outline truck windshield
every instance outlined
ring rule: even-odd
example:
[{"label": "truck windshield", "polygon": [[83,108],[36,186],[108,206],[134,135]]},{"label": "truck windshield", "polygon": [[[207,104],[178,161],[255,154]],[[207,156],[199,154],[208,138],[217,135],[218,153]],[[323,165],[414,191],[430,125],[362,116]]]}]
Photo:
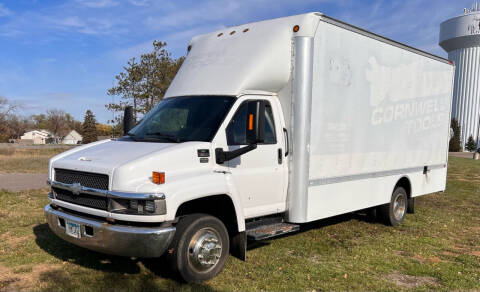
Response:
[{"label": "truck windshield", "polygon": [[235,100],[235,98],[230,96],[190,96],[186,97],[175,97],[166,99],[161,102],[144,117],[141,122],[127,133],[136,141],[153,142],[170,142],[178,143],[188,141],[203,141],[208,142],[212,140],[216,132]]}]

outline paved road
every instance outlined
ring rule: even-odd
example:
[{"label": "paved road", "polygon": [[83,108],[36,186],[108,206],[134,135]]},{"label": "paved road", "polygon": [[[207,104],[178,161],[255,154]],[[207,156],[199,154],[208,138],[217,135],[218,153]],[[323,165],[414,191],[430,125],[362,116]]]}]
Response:
[{"label": "paved road", "polygon": [[47,179],[47,174],[36,174],[16,173],[0,174],[0,189],[4,189],[10,191],[18,191],[32,189],[37,189],[47,187],[46,181]]}]

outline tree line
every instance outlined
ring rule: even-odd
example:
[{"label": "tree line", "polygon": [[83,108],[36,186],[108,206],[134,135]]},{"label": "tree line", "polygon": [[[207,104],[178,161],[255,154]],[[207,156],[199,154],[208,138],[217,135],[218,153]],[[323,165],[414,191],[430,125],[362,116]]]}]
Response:
[{"label": "tree line", "polygon": [[83,136],[83,143],[87,143],[96,141],[98,136],[112,136],[113,126],[97,123],[94,114],[88,109],[83,122],[76,120],[71,114],[59,109],[49,109],[44,113],[27,116],[23,116],[17,113],[21,106],[10,101],[4,97],[0,97],[0,142],[5,143],[12,139],[18,139],[27,132],[33,130],[46,130],[50,132],[54,138],[54,143],[58,143],[73,129]]}]

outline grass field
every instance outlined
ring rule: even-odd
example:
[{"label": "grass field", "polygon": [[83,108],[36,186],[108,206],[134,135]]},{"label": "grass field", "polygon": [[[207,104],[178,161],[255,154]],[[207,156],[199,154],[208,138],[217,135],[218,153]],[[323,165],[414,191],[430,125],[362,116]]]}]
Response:
[{"label": "grass field", "polygon": [[303,226],[302,231],[297,234],[249,246],[246,263],[229,256],[225,269],[218,277],[200,285],[181,284],[165,276],[165,269],[161,260],[147,260],[123,258],[104,255],[78,248],[59,239],[50,231],[44,221],[42,208],[47,202],[46,189],[19,193],[0,193],[0,290],[71,290],[94,291],[167,290],[201,291],[212,290],[296,290],[368,290],[387,291],[410,290],[480,290],[480,162],[461,158],[450,158],[447,191],[419,198],[416,202],[416,213],[408,215],[403,225],[393,228],[369,221],[362,215],[350,214]]},{"label": "grass field", "polygon": [[68,150],[64,148],[41,148],[35,149],[7,147],[2,147],[0,150],[0,173],[47,173],[49,159],[55,155]]}]

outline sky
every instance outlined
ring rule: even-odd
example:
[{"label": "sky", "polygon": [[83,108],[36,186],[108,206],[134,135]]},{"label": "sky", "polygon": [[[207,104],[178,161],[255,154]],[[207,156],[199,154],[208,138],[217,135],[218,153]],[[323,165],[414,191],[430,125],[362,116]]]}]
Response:
[{"label": "sky", "polygon": [[463,8],[472,6],[473,0],[257,0],[38,0],[0,0],[0,95],[22,106],[19,114],[27,115],[42,113],[51,108],[61,109],[72,114],[77,120],[82,120],[87,109],[91,109],[102,124],[112,118],[112,113],[105,110],[105,105],[113,100],[105,92],[114,85],[115,75],[121,72],[128,59],[152,50],[152,40],[166,41],[169,50],[175,58],[185,55],[188,42],[193,36],[231,26],[273,18],[317,11],[414,47],[445,57],[446,53],[438,46],[439,24],[445,20],[463,13]]}]

